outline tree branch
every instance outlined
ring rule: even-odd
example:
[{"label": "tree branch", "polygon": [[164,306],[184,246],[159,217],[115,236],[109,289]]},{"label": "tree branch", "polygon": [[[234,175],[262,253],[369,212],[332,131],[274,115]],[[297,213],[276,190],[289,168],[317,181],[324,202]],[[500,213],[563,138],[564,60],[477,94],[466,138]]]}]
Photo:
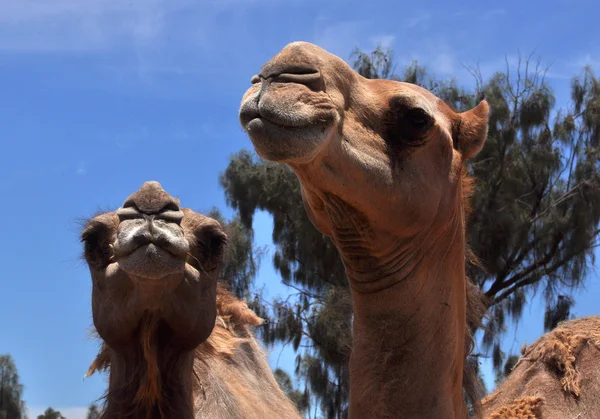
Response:
[{"label": "tree branch", "polygon": [[509,279],[505,281],[496,279],[489,290],[485,294],[488,298],[496,303],[496,298],[493,297],[501,290],[511,286],[532,273],[537,269],[549,263],[559,249],[562,234],[561,236],[555,239],[555,242],[551,249],[543,258],[524,269],[520,272],[514,275]]},{"label": "tree branch", "polygon": [[[532,284],[538,281],[539,279],[530,276],[530,277],[523,279],[519,282],[515,283],[495,298],[494,299],[494,304],[495,304],[503,300],[513,293],[518,289],[526,285]],[[557,270],[561,267],[568,263],[575,254],[570,254],[558,262],[552,265],[548,268],[544,270],[544,275],[549,275],[553,272]],[[537,266],[538,269],[541,266]],[[520,278],[524,278],[521,275]]]}]

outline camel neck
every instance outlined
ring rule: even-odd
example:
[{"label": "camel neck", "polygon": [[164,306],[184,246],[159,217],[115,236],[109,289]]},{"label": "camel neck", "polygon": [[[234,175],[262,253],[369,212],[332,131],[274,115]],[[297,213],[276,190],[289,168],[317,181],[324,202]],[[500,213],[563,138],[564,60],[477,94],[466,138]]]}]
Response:
[{"label": "camel neck", "polygon": [[[350,364],[350,419],[365,418],[464,418],[466,413],[462,390],[463,367],[465,352],[466,296],[464,231],[460,221],[443,234],[427,240],[414,240],[396,247],[395,254],[378,259],[396,259],[400,267],[393,275],[376,277],[369,283],[364,274],[354,279],[352,270],[347,266],[354,302],[353,346]],[[429,246],[418,246],[419,242]]]},{"label": "camel neck", "polygon": [[160,335],[160,327],[151,331],[146,339],[140,339],[136,345],[132,345],[127,351],[117,352],[110,349],[110,369],[109,384],[103,418],[119,419],[123,418],[158,419],[193,419],[192,381],[194,357],[194,351],[178,351],[170,347],[169,337]]}]

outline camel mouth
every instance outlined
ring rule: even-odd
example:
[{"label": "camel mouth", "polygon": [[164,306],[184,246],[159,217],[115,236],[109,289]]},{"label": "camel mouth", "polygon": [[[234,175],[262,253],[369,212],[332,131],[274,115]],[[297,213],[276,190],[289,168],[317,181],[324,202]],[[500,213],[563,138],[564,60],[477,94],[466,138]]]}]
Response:
[{"label": "camel mouth", "polygon": [[270,118],[260,116],[250,119],[244,126],[246,132],[251,135],[258,132],[268,130],[280,130],[290,134],[308,129],[319,127],[327,127],[327,121],[311,122],[305,122],[299,123],[299,122],[290,120],[286,121],[275,121]]},{"label": "camel mouth", "polygon": [[135,248],[128,253],[120,255],[118,258],[115,258],[116,261],[121,261],[125,259],[136,255],[142,253],[150,259],[156,257],[155,255],[159,255],[163,258],[169,258],[187,261],[187,253],[184,253],[178,249],[173,246],[163,246],[153,242],[149,242],[149,243],[141,245]]},{"label": "camel mouth", "polygon": [[239,112],[240,123],[252,142],[257,152],[261,157],[274,161],[305,160],[311,158],[329,136],[329,132],[335,126],[336,114],[333,108],[322,103],[321,106],[314,106],[309,102],[291,106],[286,97],[268,93],[261,99],[254,95],[247,98],[243,103]]},{"label": "camel mouth", "polygon": [[118,260],[126,258],[139,251],[144,249],[149,250],[153,253],[163,252],[164,254],[177,259],[186,260],[188,255],[187,246],[161,238],[154,238],[146,236],[141,236],[141,238],[136,240],[134,244],[132,245],[120,247],[113,245],[115,249],[115,259]]},{"label": "camel mouth", "polygon": [[291,161],[311,160],[323,144],[333,128],[331,124],[321,123],[316,123],[298,126],[284,126],[276,124],[265,118],[258,117],[249,121],[244,128],[259,155],[267,160],[276,161]]},{"label": "camel mouth", "polygon": [[269,100],[267,106],[261,106],[257,103],[253,103],[253,101],[248,101],[242,105],[239,114],[240,121],[245,130],[252,130],[252,124],[268,123],[270,125],[285,129],[297,129],[310,128],[315,126],[331,124],[335,120],[329,109],[324,110],[316,109],[314,115],[306,112],[296,112],[292,109],[282,111],[272,100]]},{"label": "camel mouth", "polygon": [[122,270],[129,274],[141,279],[154,280],[159,279],[174,274],[183,273],[186,269],[187,259],[183,256],[154,243],[149,243],[138,246],[129,253],[115,258],[114,262]]},{"label": "camel mouth", "polygon": [[190,249],[189,244],[179,226],[155,222],[149,222],[141,220],[129,220],[121,222],[121,227],[117,235],[117,239],[113,244],[114,261],[127,273],[143,278],[156,279],[184,270]]}]

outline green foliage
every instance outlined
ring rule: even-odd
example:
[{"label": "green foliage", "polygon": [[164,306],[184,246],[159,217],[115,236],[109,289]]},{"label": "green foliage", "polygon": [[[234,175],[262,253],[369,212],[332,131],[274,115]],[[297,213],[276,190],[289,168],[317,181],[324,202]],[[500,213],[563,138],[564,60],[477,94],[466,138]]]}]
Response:
[{"label": "green foliage", "polygon": [[[580,286],[586,278],[587,268],[593,260],[593,250],[598,244],[600,212],[600,179],[599,164],[600,114],[589,115],[600,99],[598,82],[589,69],[585,69],[583,76],[574,78],[572,102],[562,109],[556,109],[552,89],[547,84],[538,66],[531,70],[529,58],[524,65],[518,67],[515,74],[498,72],[484,88],[492,109],[487,144],[470,167],[477,180],[473,214],[468,229],[470,243],[485,269],[471,269],[471,276],[490,300],[489,331],[497,334],[503,332],[507,319],[517,322],[528,299],[538,290],[546,297],[547,313],[552,313],[554,320],[547,322],[549,326],[563,319],[558,314],[569,315],[557,298]],[[486,332],[483,342],[486,347],[499,346],[498,337]],[[494,366],[500,369],[502,356]],[[553,304],[564,308],[552,311]]]},{"label": "green foliage", "polygon": [[358,73],[369,79],[377,79],[381,78],[386,79],[394,77],[393,74],[393,53],[390,48],[383,49],[382,45],[378,45],[375,50],[368,54],[362,51],[358,48],[354,49],[351,55],[352,64]]},{"label": "green foliage", "polygon": [[310,405],[309,394],[308,389],[302,392],[294,388],[291,378],[284,370],[278,368],[274,370],[274,375],[277,381],[281,388],[288,397],[295,403],[297,407],[300,412],[305,413],[310,409]]},{"label": "green foliage", "polygon": [[232,220],[226,221],[218,209],[214,208],[206,215],[219,221],[223,227],[227,235],[227,246],[220,279],[227,283],[234,295],[239,298],[243,298],[248,297],[248,292],[251,287],[259,265],[262,253],[262,249],[257,249],[253,244],[254,233],[251,227],[243,223],[241,217],[237,214]]},{"label": "green foliage", "polygon": [[95,404],[91,404],[88,409],[87,418],[88,419],[100,419],[101,417],[101,411],[99,407]]},{"label": "green foliage", "polygon": [[571,318],[571,309],[574,304],[574,300],[570,297],[565,295],[559,295],[557,298],[556,303],[547,307],[544,318],[544,330],[549,331],[553,329],[562,321],[567,320]]},{"label": "green foliage", "polygon": [[0,357],[0,419],[20,419],[25,417],[25,405],[21,398],[22,396],[23,386],[20,382],[18,373],[12,357],[8,354],[2,354]]},{"label": "green foliage", "polygon": [[46,410],[43,415],[38,415],[37,419],[67,419],[58,411],[56,411],[50,407],[46,409]]},{"label": "green foliage", "polygon": [[[545,328],[569,317],[573,301],[568,295],[584,282],[600,233],[600,81],[588,67],[572,81],[570,103],[557,109],[552,89],[545,79],[545,70],[530,57],[520,60],[516,69],[508,67],[485,81],[477,68],[468,69],[474,77],[474,89],[458,87],[456,80],[437,80],[415,61],[407,66],[401,76],[395,75],[392,50],[379,47],[369,54],[354,49],[351,58],[354,68],[365,77],[403,80],[425,87],[458,111],[470,110],[485,96],[491,107],[489,134],[484,150],[469,164],[469,171],[477,180],[468,228],[468,242],[482,263],[468,267],[469,275],[488,297],[489,305],[482,343],[485,350],[491,350],[498,381],[504,379],[516,359],[515,354],[507,357],[500,348],[500,340],[509,321],[516,322],[521,318],[524,308],[537,291],[546,298]],[[252,308],[269,320],[260,331],[267,344],[279,343],[292,344],[297,354],[296,373],[309,395],[327,418],[345,418],[348,399],[348,358],[351,341],[352,304],[342,263],[331,241],[312,226],[303,208],[298,179],[288,166],[265,161],[243,149],[234,155],[220,179],[229,205],[238,210],[240,223],[250,232],[255,211],[263,210],[272,215],[274,221],[273,240],[275,247],[273,263],[283,282],[294,291],[286,298],[266,302],[258,292],[251,299]]]},{"label": "green foliage", "polygon": [[255,210],[266,210],[273,216],[274,226],[272,238],[276,248],[273,258],[273,265],[285,284],[291,287],[293,291],[287,298],[265,302],[259,294],[249,301],[250,305],[260,316],[269,320],[260,328],[261,336],[268,345],[278,342],[292,345],[298,354],[296,371],[305,383],[311,394],[318,400],[322,411],[336,412],[332,417],[342,417],[348,398],[348,380],[347,367],[350,343],[350,331],[352,307],[344,269],[337,251],[329,239],[317,231],[308,218],[302,204],[299,183],[295,175],[288,167],[259,159],[245,149],[235,155],[220,180],[225,190],[228,204],[238,211],[241,223],[250,230]]},{"label": "green foliage", "polygon": [[495,381],[496,387],[505,380],[512,371],[512,370],[520,358],[518,355],[512,354],[507,357],[501,370],[497,372]]}]

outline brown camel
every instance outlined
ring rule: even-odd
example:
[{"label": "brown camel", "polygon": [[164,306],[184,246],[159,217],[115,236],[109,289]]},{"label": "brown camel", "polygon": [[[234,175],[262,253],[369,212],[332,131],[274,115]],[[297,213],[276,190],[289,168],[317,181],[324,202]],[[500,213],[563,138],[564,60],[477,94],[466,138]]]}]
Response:
[{"label": "brown camel", "polygon": [[[479,405],[473,372],[464,360],[473,345],[467,324],[476,325],[482,314],[481,293],[465,277],[465,259],[469,252],[464,241],[470,179],[465,174],[464,160],[475,156],[483,145],[487,132],[488,104],[484,101],[470,111],[458,114],[426,90],[410,84],[384,80],[368,80],[355,73],[344,61],[316,46],[299,42],[290,44],[264,66],[243,98],[239,118],[260,157],[290,165],[300,180],[305,208],[316,228],[333,239],[343,259],[351,288],[355,308],[353,348],[350,363],[350,418],[458,418],[466,415],[460,384],[475,407]],[[600,316],[563,323],[525,350],[513,372],[495,392],[483,400],[482,416],[491,418],[600,418],[598,357],[600,345]]]},{"label": "brown camel", "polygon": [[97,370],[109,370],[109,384],[105,399],[104,418],[186,419],[301,418],[296,409],[280,389],[267,363],[265,355],[248,328],[262,322],[244,303],[236,299],[216,282],[227,237],[220,224],[215,220],[178,205],[179,201],[164,191],[158,182],[146,182],[115,211],[97,215],[88,221],[83,231],[84,255],[92,276],[92,306],[94,326],[103,343],[99,355],[89,368],[88,375]]},{"label": "brown camel", "polygon": [[487,133],[489,107],[485,101],[467,112],[456,113],[430,92],[415,85],[387,80],[368,80],[357,74],[341,59],[312,44],[297,42],[287,46],[264,66],[243,98],[240,110],[240,120],[259,155],[265,159],[288,164],[300,179],[303,200],[310,219],[321,232],[331,237],[342,257],[350,284],[354,304],[353,345],[350,361],[350,418],[464,418],[466,414],[463,388],[474,404],[480,399],[474,390],[474,375],[465,359],[472,346],[466,315],[475,316],[475,288],[465,278],[465,217],[470,182],[463,162],[476,155],[483,146]]},{"label": "brown camel", "polygon": [[482,411],[487,419],[568,419],[572,418],[585,419],[600,418],[600,365],[598,361],[600,354],[600,315],[564,322],[529,346],[522,349],[522,356],[504,382],[491,394],[482,401]]}]

